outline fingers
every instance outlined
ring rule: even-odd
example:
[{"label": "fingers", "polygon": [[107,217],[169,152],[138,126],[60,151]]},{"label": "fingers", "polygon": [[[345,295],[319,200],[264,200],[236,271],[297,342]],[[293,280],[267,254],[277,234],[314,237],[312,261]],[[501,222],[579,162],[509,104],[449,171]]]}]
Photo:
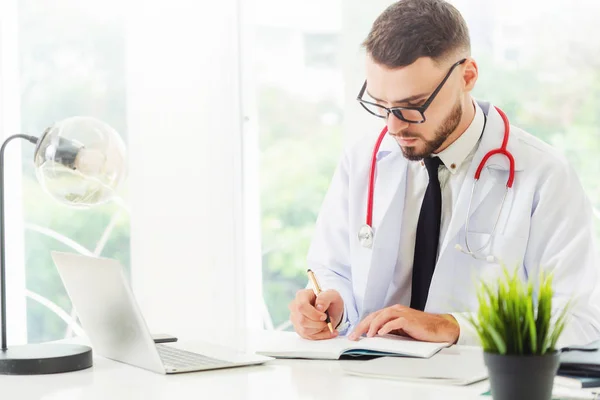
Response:
[{"label": "fingers", "polygon": [[293,314],[294,310],[310,320],[315,321],[325,321],[326,317],[325,313],[319,311],[313,307],[316,297],[312,291],[313,290],[300,290],[297,294],[295,301],[291,304],[290,310]]},{"label": "fingers", "polygon": [[331,335],[331,334],[327,327],[324,329],[312,329],[306,328],[300,325],[301,326],[295,326],[295,329],[299,336],[303,338],[313,340],[314,337],[325,333]]},{"label": "fingers", "polygon": [[337,332],[331,333],[325,322],[326,317],[325,313],[317,311],[313,306],[316,298],[312,290],[299,290],[295,299],[290,303],[289,307],[291,314],[290,319],[297,333],[302,337],[307,339],[316,340],[328,339],[337,336]]},{"label": "fingers", "polygon": [[[369,337],[372,337],[378,334],[382,328],[384,326],[391,321],[402,318],[403,319],[405,313],[411,309],[401,306],[392,306],[371,314],[361,322],[357,326],[353,333],[349,337],[350,340],[358,340],[359,337],[365,334]],[[405,326],[406,322],[402,322],[402,326]]]},{"label": "fingers", "polygon": [[323,312],[329,309],[330,305],[334,302],[340,300],[340,296],[338,292],[333,290],[329,290],[322,292],[317,296],[315,304],[316,304],[316,309]]},{"label": "fingers", "polygon": [[306,339],[315,340],[320,340],[333,338],[338,336],[339,332],[335,329],[333,333],[329,331],[329,329],[327,325],[323,323],[321,324],[320,328],[308,328],[304,325],[294,323],[295,330],[300,336]]},{"label": "fingers", "polygon": [[344,311],[344,302],[340,294],[335,290],[328,290],[323,292],[318,295],[315,304],[317,310],[325,312],[326,311],[329,315],[331,322],[333,326],[337,326],[341,321]]},{"label": "fingers", "polygon": [[311,329],[319,331],[323,329],[328,325],[323,321],[314,321],[309,319],[303,315],[299,313],[292,313],[290,319],[295,326],[301,326],[307,329]]},{"label": "fingers", "polygon": [[386,324],[391,321],[398,317],[389,309],[385,309],[376,316],[371,322],[367,333],[367,337],[373,337],[378,334],[379,330]]},{"label": "fingers", "polygon": [[375,312],[366,317],[363,321],[360,322],[352,333],[348,338],[355,341],[360,337],[367,332],[370,326],[371,322],[380,312]]},{"label": "fingers", "polygon": [[301,303],[314,304],[315,302],[316,297],[313,291],[309,289],[301,289],[296,292],[296,296],[294,301],[298,302],[296,303]]},{"label": "fingers", "polygon": [[332,334],[326,326],[325,330],[319,333],[313,335],[308,339],[315,340],[322,340],[334,338],[338,336],[339,334],[337,330],[335,330]]},{"label": "fingers", "polygon": [[386,323],[379,329],[377,333],[380,335],[384,335],[389,333],[393,331],[399,331],[403,332],[403,330],[407,323],[406,319],[402,317],[400,317],[392,320]]},{"label": "fingers", "polygon": [[307,339],[311,339],[315,335],[322,332],[326,331],[330,333],[328,328],[325,322],[313,321],[308,319],[298,312],[292,312],[290,319],[293,325],[296,332],[302,337]]}]

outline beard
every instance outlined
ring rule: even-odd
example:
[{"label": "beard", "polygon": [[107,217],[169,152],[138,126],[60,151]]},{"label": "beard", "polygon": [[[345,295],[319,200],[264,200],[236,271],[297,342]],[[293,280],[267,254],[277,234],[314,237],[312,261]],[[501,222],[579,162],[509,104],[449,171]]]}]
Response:
[{"label": "beard", "polygon": [[446,140],[456,129],[461,121],[463,111],[462,104],[459,100],[450,114],[443,122],[436,131],[434,139],[430,140],[426,140],[417,134],[412,134],[409,132],[397,136],[420,138],[424,143],[424,147],[419,149],[417,146],[413,147],[400,147],[405,158],[412,161],[418,161],[431,156],[435,150],[441,147]]}]

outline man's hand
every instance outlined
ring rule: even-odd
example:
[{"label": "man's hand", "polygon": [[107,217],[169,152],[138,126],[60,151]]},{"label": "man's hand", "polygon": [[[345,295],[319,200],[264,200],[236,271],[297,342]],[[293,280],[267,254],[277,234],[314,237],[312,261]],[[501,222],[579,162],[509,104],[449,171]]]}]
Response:
[{"label": "man's hand", "polygon": [[334,290],[322,291],[317,298],[312,290],[308,289],[297,291],[296,298],[289,304],[289,309],[291,313],[290,319],[293,324],[296,331],[300,336],[306,339],[317,340],[335,338],[338,334],[337,330],[331,333],[325,321],[326,317],[325,311],[328,311],[331,322],[334,328],[339,324],[344,310],[344,303],[339,293]]},{"label": "man's hand", "polygon": [[367,317],[360,323],[349,337],[352,340],[358,340],[359,337],[366,333],[368,337],[372,337],[378,334],[381,335],[390,333],[412,337],[417,340],[431,342],[447,342],[453,344],[457,342],[460,332],[460,327],[455,318],[447,314],[444,315],[427,313],[399,305],[395,305],[373,313]]}]

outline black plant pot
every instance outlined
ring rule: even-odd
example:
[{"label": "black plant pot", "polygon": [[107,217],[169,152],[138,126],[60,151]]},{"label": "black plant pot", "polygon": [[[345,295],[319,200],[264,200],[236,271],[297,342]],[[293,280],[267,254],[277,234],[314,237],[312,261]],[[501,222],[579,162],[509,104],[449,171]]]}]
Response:
[{"label": "black plant pot", "polygon": [[553,383],[559,364],[559,352],[554,352],[540,356],[514,355],[506,355],[484,352],[484,360],[488,370],[492,396],[494,400],[551,400]]}]

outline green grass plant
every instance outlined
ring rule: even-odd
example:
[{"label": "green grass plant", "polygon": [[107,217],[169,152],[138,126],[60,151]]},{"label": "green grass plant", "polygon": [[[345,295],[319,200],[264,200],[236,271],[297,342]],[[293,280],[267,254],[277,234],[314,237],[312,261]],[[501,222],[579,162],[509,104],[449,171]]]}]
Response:
[{"label": "green grass plant", "polygon": [[505,355],[543,355],[556,350],[556,344],[565,326],[570,303],[559,312],[557,317],[553,319],[552,310],[553,287],[552,287],[553,275],[540,272],[539,287],[536,292],[533,281],[524,282],[520,279],[516,270],[512,274],[504,267],[504,273],[495,287],[486,282],[481,282],[477,292],[479,307],[477,312],[469,317],[469,321],[476,331],[483,347],[484,351]]}]

